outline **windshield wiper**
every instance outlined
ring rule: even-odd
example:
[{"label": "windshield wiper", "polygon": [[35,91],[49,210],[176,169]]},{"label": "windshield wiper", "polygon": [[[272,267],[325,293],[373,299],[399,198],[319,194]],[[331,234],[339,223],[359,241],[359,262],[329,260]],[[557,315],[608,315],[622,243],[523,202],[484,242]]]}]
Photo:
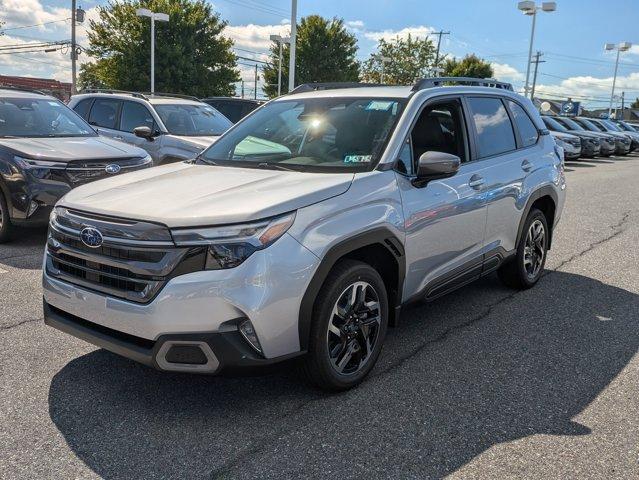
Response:
[{"label": "windshield wiper", "polygon": [[262,162],[261,162],[257,164],[258,169],[259,168],[265,168],[267,169],[272,167],[279,170],[286,171],[299,171],[293,168],[284,166],[278,163]]}]

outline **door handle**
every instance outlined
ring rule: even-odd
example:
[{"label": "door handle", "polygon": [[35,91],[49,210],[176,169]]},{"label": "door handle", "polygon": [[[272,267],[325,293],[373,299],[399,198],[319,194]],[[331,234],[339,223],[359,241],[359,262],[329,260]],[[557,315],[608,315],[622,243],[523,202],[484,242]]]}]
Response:
[{"label": "door handle", "polygon": [[484,178],[479,175],[475,174],[470,178],[469,185],[472,188],[479,190],[483,186],[485,182]]},{"label": "door handle", "polygon": [[521,167],[525,172],[530,172],[528,171],[532,170],[532,165],[527,159],[522,162]]},{"label": "door handle", "polygon": [[121,136],[115,136],[112,138],[118,140],[122,141],[125,139]]}]

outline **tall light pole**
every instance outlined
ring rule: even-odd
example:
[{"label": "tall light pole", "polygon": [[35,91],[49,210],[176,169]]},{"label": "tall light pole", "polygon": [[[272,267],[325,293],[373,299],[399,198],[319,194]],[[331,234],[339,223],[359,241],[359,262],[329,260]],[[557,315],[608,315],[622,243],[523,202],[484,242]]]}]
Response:
[{"label": "tall light pole", "polygon": [[289,71],[289,92],[295,88],[295,83],[296,41],[296,34],[297,26],[296,28],[297,16],[297,0],[292,0],[291,15],[291,23],[290,46]]},{"label": "tall light pole", "polygon": [[71,3],[71,60],[72,73],[71,90],[72,95],[78,92],[76,87],[77,79],[77,63],[79,51],[76,41],[76,23],[84,23],[85,11],[81,8],[76,8],[76,0],[72,0]]},{"label": "tall light pole", "polygon": [[153,94],[155,91],[155,83],[154,79],[155,69],[155,21],[162,21],[169,22],[169,15],[164,13],[154,12],[148,9],[140,8],[136,10],[136,15],[142,17],[149,17],[151,20],[151,93]]},{"label": "tall light pole", "polygon": [[534,40],[537,12],[541,10],[545,12],[552,12],[556,10],[556,2],[544,2],[539,6],[533,1],[520,1],[518,4],[518,9],[528,16],[532,16],[532,24],[530,40],[526,73],[526,78],[524,92],[525,97],[528,94],[529,88],[530,70]]},{"label": "tall light pole", "polygon": [[618,67],[620,55],[621,52],[625,52],[631,48],[632,44],[628,42],[623,42],[618,44],[606,43],[604,47],[606,51],[617,50],[614,74],[610,101],[608,113],[609,118],[611,114],[616,84],[616,80],[618,71]]},{"label": "tall light pole", "polygon": [[278,96],[281,95],[282,75],[283,48],[283,44],[290,43],[290,38],[284,38],[279,35],[270,35],[270,40],[279,44],[279,54],[278,77]]},{"label": "tall light pole", "polygon": [[390,61],[393,60],[389,57],[381,56],[378,58],[381,63],[381,65],[380,84],[384,84],[385,67],[386,63],[392,62]]}]

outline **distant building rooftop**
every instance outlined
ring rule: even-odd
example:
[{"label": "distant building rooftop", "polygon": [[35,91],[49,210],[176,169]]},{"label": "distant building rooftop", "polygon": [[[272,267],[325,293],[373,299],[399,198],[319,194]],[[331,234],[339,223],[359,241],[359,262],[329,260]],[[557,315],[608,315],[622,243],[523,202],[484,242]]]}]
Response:
[{"label": "distant building rooftop", "polygon": [[57,80],[41,78],[0,75],[0,86],[11,86],[28,88],[42,91],[43,92],[54,96],[64,101],[68,101],[71,95],[71,83],[61,82]]}]

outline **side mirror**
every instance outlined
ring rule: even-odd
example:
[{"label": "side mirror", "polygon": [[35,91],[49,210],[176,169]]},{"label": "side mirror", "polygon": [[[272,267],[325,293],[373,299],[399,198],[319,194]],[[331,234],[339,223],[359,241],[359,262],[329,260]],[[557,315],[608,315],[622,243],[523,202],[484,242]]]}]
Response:
[{"label": "side mirror", "polygon": [[154,136],[154,132],[153,131],[150,127],[146,126],[140,126],[135,128],[134,128],[133,132],[137,137],[142,138],[143,138],[150,141],[153,140]]},{"label": "side mirror", "polygon": [[434,151],[429,151],[422,154],[418,161],[417,176],[413,183],[417,187],[425,186],[429,181],[450,177],[456,174],[460,167],[461,161],[458,156],[442,152]]}]

